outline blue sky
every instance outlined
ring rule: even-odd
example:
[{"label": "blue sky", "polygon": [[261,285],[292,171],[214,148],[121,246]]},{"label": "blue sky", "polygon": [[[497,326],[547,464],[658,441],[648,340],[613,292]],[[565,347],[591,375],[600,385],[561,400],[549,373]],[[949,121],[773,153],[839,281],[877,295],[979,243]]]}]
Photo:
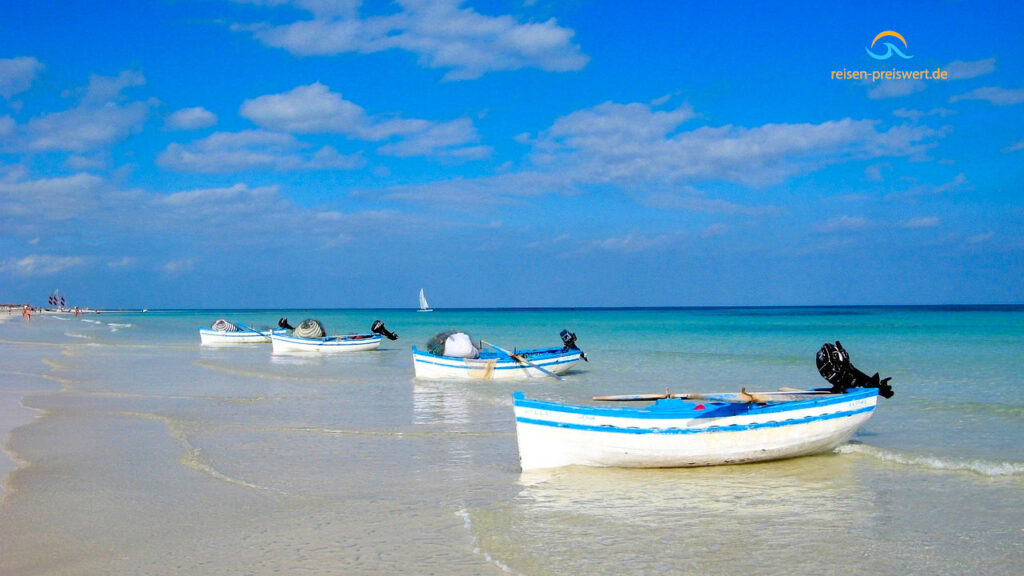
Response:
[{"label": "blue sky", "polygon": [[[1024,303],[1024,50],[1019,31],[1024,5],[1015,2],[839,3],[496,1],[181,0],[97,3],[36,1],[4,4],[0,32],[0,302],[44,302],[51,290],[60,289],[76,305],[99,307],[412,307],[422,286],[436,307]],[[837,80],[830,73],[840,70],[946,70],[946,80]],[[874,60],[886,41],[896,42],[909,59]],[[907,45],[892,36],[871,43],[883,31],[897,31]]]}]

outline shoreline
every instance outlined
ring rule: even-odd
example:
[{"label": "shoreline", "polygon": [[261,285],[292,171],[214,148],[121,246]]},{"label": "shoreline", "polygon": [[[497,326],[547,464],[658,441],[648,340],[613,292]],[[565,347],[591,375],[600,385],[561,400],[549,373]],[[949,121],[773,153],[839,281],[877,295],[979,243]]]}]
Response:
[{"label": "shoreline", "polygon": [[9,448],[8,444],[14,431],[22,427],[33,423],[44,415],[42,411],[26,407],[23,402],[27,392],[23,390],[6,390],[0,389],[0,505],[11,491],[8,486],[9,478],[11,474],[25,467],[29,463],[22,459]]},{"label": "shoreline", "polygon": [[[12,362],[5,374],[4,385],[0,387],[0,505],[11,491],[8,484],[11,474],[27,466],[28,462],[21,458],[8,447],[12,434],[19,428],[32,424],[44,415],[44,411],[25,406],[24,399],[29,395],[47,393],[45,386],[33,387],[32,382],[36,382],[41,375],[26,374],[21,372],[13,372],[20,359],[21,353],[17,350],[18,344],[5,341],[0,337],[0,355]],[[27,323],[32,322],[21,317],[19,310],[17,315],[0,313],[0,327],[6,329],[18,329],[12,325],[14,320]],[[27,348],[35,348],[31,344]]]}]

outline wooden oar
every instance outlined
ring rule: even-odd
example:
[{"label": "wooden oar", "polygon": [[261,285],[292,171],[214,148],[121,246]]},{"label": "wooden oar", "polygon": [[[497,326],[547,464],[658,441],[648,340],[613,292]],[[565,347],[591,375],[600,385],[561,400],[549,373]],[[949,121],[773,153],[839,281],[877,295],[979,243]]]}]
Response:
[{"label": "wooden oar", "polygon": [[800,389],[788,387],[781,387],[778,389],[778,393],[796,394],[819,395],[824,395],[833,393],[826,389],[822,390],[820,389],[813,389],[809,390],[805,389]]},{"label": "wooden oar", "polygon": [[836,395],[827,391],[785,389],[781,389],[776,392],[747,392],[745,386],[741,392],[740,397],[749,398],[749,401],[759,403],[765,403],[773,401],[789,401],[819,399],[823,397]]},{"label": "wooden oar", "polygon": [[672,395],[668,395],[656,393],[652,393],[648,394],[640,394],[618,395],[596,396],[592,397],[592,400],[599,401],[654,401],[668,398]]},{"label": "wooden oar", "polygon": [[269,341],[271,341],[271,338],[265,334],[241,322],[236,322],[236,326],[237,325],[247,330],[255,332],[263,337]]},{"label": "wooden oar", "polygon": [[618,395],[596,396],[592,397],[592,400],[599,401],[651,401],[671,398],[675,399],[698,400],[705,400],[735,403],[745,403],[749,400],[740,399],[738,394],[718,393],[709,394],[691,393],[679,393],[673,394],[667,390],[663,393],[649,393]]},{"label": "wooden oar", "polygon": [[732,403],[753,403],[764,404],[769,402],[802,400],[815,399],[831,395],[827,392],[807,391],[748,392],[744,386],[739,393],[712,393],[708,394],[692,393],[685,393],[671,394],[668,390],[664,393],[594,396],[591,400],[600,401],[652,401],[670,398],[693,400],[702,400]]},{"label": "wooden oar", "polygon": [[481,343],[493,348],[519,362],[524,363],[540,371],[545,374],[562,381],[566,380],[564,378],[550,371],[545,368],[534,363],[522,356],[508,352],[508,351],[498,346],[481,339]]}]

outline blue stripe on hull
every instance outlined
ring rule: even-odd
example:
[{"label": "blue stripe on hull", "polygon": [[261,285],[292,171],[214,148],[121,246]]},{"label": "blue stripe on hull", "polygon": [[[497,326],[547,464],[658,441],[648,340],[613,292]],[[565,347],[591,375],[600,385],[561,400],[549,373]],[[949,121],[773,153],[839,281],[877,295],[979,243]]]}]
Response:
[{"label": "blue stripe on hull", "polygon": [[[417,357],[414,360],[419,363],[443,367],[444,368],[468,370],[480,370],[485,368],[485,365],[454,364],[434,361]],[[519,370],[532,368],[527,364],[520,363],[513,361],[499,361],[494,365],[493,370]],[[530,360],[537,365],[545,368],[578,362],[578,358],[569,358],[552,361],[540,361]]]},{"label": "blue stripe on hull", "polygon": [[638,435],[645,434],[680,435],[726,432],[746,431],[764,428],[775,428],[805,424],[817,421],[822,421],[848,417],[874,411],[874,405],[854,410],[787,420],[739,425],[739,424],[698,428],[643,428],[617,427],[608,425],[596,426],[568,423],[517,417],[516,421],[520,423],[559,428],[596,432]]}]

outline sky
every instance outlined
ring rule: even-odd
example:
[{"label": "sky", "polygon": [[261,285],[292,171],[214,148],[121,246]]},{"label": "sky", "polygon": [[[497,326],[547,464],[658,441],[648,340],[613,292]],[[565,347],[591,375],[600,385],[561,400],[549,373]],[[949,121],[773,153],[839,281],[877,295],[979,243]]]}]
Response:
[{"label": "sky", "polygon": [[733,2],[537,0],[375,2],[312,0],[3,1],[0,22],[0,302],[42,304],[58,289],[71,305],[112,308],[297,308],[414,307],[421,287],[435,307],[730,306],[1024,303],[1024,39],[1024,2]]}]

